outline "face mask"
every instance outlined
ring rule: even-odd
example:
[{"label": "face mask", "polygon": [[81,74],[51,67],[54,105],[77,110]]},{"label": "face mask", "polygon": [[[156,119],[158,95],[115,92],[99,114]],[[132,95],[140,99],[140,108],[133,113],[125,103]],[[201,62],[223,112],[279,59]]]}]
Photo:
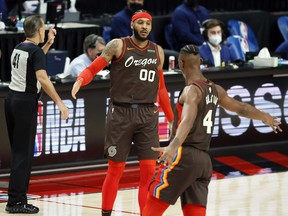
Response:
[{"label": "face mask", "polygon": [[209,37],[209,41],[212,45],[217,46],[221,43],[222,39],[221,35],[217,34],[214,34]]},{"label": "face mask", "polygon": [[194,8],[192,7],[198,6],[199,3],[198,0],[187,0],[186,3],[188,6]]},{"label": "face mask", "polygon": [[137,11],[137,10],[141,10],[143,8],[142,4],[136,3],[132,2],[134,3],[130,3],[129,6],[129,8],[133,13]]}]

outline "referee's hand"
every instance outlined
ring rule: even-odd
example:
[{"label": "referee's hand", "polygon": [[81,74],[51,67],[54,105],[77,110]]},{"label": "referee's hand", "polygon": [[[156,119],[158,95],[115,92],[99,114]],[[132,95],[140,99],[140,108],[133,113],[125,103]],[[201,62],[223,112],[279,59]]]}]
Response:
[{"label": "referee's hand", "polygon": [[59,105],[58,106],[58,107],[61,113],[61,119],[63,120],[67,120],[69,117],[69,110],[68,109],[63,102]]}]

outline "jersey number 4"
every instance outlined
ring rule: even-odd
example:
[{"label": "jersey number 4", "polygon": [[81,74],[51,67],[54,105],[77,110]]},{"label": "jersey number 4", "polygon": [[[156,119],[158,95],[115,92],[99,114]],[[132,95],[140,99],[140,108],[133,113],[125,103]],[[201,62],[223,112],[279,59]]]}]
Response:
[{"label": "jersey number 4", "polygon": [[212,132],[213,123],[212,116],[213,111],[211,110],[209,110],[205,116],[203,120],[203,126],[207,127],[206,132],[207,134],[211,134]]}]

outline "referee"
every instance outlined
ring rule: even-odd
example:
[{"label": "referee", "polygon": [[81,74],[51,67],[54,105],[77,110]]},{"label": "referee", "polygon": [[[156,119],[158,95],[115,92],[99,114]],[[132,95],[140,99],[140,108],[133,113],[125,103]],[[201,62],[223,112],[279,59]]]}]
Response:
[{"label": "referee", "polygon": [[45,41],[45,27],[43,19],[38,15],[27,16],[24,22],[25,41],[19,44],[15,47],[11,56],[11,82],[9,86],[9,92],[5,100],[5,113],[9,138],[11,149],[11,165],[10,178],[8,192],[8,202],[5,210],[9,213],[22,213],[31,214],[39,212],[39,208],[27,203],[27,192],[30,178],[35,140],[37,121],[37,108],[41,86],[47,94],[57,105],[61,113],[61,119],[67,119],[69,114],[68,109],[62,101],[48,77],[46,71],[46,60],[45,55],[52,44],[53,44],[56,33],[56,29],[50,29],[48,35],[48,40],[42,49],[37,45]]}]

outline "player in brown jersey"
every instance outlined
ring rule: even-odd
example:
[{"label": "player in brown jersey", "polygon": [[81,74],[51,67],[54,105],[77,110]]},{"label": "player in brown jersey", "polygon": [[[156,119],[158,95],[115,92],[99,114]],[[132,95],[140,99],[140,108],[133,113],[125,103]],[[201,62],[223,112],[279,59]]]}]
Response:
[{"label": "player in brown jersey", "polygon": [[[202,216],[206,215],[206,207],[207,203],[208,187],[212,174],[212,166],[210,157],[207,152],[210,146],[210,142],[213,129],[216,109],[218,104],[222,107],[236,113],[241,116],[257,120],[262,120],[266,125],[270,126],[275,133],[281,132],[280,123],[276,118],[255,108],[250,105],[231,98],[222,87],[205,78],[200,70],[201,60],[197,46],[193,45],[186,45],[180,51],[178,59],[178,63],[185,79],[186,85],[180,94],[176,108],[174,125],[172,133],[174,137],[167,147],[153,148],[155,151],[163,152],[159,160],[162,164],[152,181],[149,190],[148,200],[144,208],[142,216],[159,216],[163,214],[170,204],[174,204],[179,196],[181,199],[182,210],[184,216]],[[179,121],[175,120],[179,116]],[[174,136],[174,127],[176,131]]]},{"label": "player in brown jersey", "polygon": [[108,43],[99,57],[79,75],[74,85],[71,93],[74,99],[81,86],[88,84],[98,72],[102,69],[111,61],[110,80],[110,96],[111,102],[107,115],[105,141],[105,153],[108,158],[108,171],[102,189],[102,215],[111,215],[111,213],[117,193],[119,181],[122,175],[132,142],[136,146],[140,167],[140,176],[138,200],[141,213],[147,199],[148,189],[149,184],[155,171],[156,161],[159,153],[152,150],[151,147],[159,147],[158,124],[158,108],[154,105],[158,97],[159,103],[163,110],[171,126],[174,118],[170,103],[169,97],[165,85],[162,67],[164,62],[164,53],[161,47],[147,39],[152,29],[152,18],[150,14],[145,11],[139,11],[133,15],[131,22],[132,36],[127,38],[115,39]]}]

